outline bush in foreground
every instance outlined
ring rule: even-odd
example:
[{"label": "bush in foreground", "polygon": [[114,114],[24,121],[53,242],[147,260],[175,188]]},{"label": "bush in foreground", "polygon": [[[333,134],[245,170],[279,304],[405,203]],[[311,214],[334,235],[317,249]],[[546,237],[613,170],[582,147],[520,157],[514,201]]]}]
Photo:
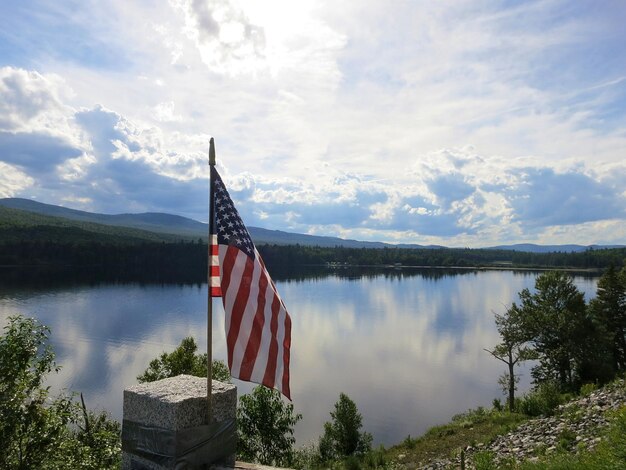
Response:
[{"label": "bush in foreground", "polygon": [[372,437],[370,433],[360,431],[362,424],[362,418],[354,402],[345,394],[341,392],[339,401],[335,405],[335,410],[330,412],[332,418],[332,422],[326,422],[324,426],[324,433],[319,442],[319,452],[322,461],[327,461],[349,457],[354,455],[367,454],[371,449]]},{"label": "bush in foreground", "polygon": [[257,386],[251,394],[242,395],[239,400],[239,406],[237,410],[238,459],[269,465],[292,466],[295,456],[293,447],[295,442],[293,426],[302,418],[302,414],[294,414],[294,405],[285,403],[278,391],[261,386]]},{"label": "bush in foreground", "polygon": [[560,393],[559,383],[551,381],[547,381],[542,383],[533,390],[525,395],[516,402],[517,410],[521,413],[531,417],[544,416],[548,416],[552,415],[557,407],[564,402],[567,396]]},{"label": "bush in foreground", "polygon": [[105,415],[90,413],[70,396],[51,397],[49,387],[42,386],[46,375],[59,370],[52,349],[48,343],[50,330],[33,319],[20,316],[12,316],[0,337],[0,469],[29,469],[38,468],[61,469],[88,468],[93,470],[119,467],[120,455],[120,426]]},{"label": "bush in foreground", "polygon": [[[197,349],[197,345],[193,337],[187,337],[182,340],[180,345],[172,352],[163,352],[159,357],[152,360],[145,372],[136,378],[140,383],[151,382],[184,374],[200,377],[207,377],[207,354],[196,354]],[[230,373],[224,362],[217,360],[213,360],[212,365],[212,379],[227,383],[230,382]]]}]

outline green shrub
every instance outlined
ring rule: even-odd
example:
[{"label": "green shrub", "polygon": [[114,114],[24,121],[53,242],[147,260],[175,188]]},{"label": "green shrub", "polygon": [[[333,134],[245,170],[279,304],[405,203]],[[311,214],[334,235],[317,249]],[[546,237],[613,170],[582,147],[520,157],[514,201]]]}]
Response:
[{"label": "green shrub", "polygon": [[560,434],[558,438],[557,445],[557,449],[561,451],[566,452],[572,448],[576,441],[576,434],[572,430],[568,429],[564,429]]},{"label": "green shrub", "polygon": [[332,422],[326,422],[324,426],[324,433],[319,442],[319,449],[322,460],[327,461],[345,457],[357,454],[364,454],[370,451],[371,447],[372,437],[369,433],[360,431],[362,424],[362,418],[354,402],[346,395],[341,392],[339,401],[335,405],[335,410],[330,413],[332,418]]},{"label": "green shrub", "polygon": [[588,396],[589,395],[594,391],[598,389],[598,385],[593,383],[587,383],[582,385],[580,391],[580,395],[584,396]]},{"label": "green shrub", "polygon": [[317,445],[312,444],[304,446],[295,450],[293,454],[293,458],[292,467],[295,469],[299,469],[306,470],[319,467],[322,463],[320,457],[319,451]]},{"label": "green shrub", "polygon": [[503,410],[503,406],[501,400],[498,398],[494,398],[492,402],[492,405],[494,410],[499,412]]},{"label": "green shrub", "polygon": [[452,422],[463,427],[469,427],[474,424],[480,423],[485,421],[490,414],[488,410],[481,406],[474,409],[470,409],[463,413],[456,414],[452,418]]},{"label": "green shrub", "polygon": [[381,445],[378,449],[372,450],[365,454],[363,461],[365,467],[375,469],[379,468],[383,468],[386,466],[385,451],[384,447]]},{"label": "green shrub", "polygon": [[[192,337],[185,337],[176,349],[170,353],[164,352],[157,358],[153,359],[149,364],[149,367],[137,379],[140,383],[157,381],[165,378],[174,377],[181,374],[186,374],[201,377],[207,377],[207,354],[196,354],[197,349],[197,345],[195,341]],[[223,382],[230,383],[230,373],[224,362],[217,360],[212,360],[212,379]]]},{"label": "green shrub", "polygon": [[495,462],[495,454],[490,451],[481,451],[483,452],[478,452],[472,456],[472,461],[476,470],[497,470],[498,467]]},{"label": "green shrub", "polygon": [[557,407],[563,402],[563,398],[560,393],[559,386],[554,382],[548,381],[539,385],[536,389],[522,397],[517,403],[518,411],[532,417],[541,415],[548,416],[552,415]]},{"label": "green shrub", "polygon": [[361,470],[362,467],[360,462],[358,458],[355,455],[347,457],[344,461],[343,466],[345,470]]},{"label": "green shrub", "polygon": [[293,448],[295,441],[293,427],[302,418],[302,414],[294,414],[293,404],[284,402],[279,391],[262,386],[257,386],[251,394],[241,395],[240,400],[240,405],[237,410],[238,457],[243,460],[260,463],[264,465],[291,466],[296,458]]},{"label": "green shrub", "polygon": [[516,404],[519,412],[531,417],[540,416],[542,413],[542,409],[543,409],[540,398],[539,398],[537,393],[531,392],[519,399]]},{"label": "green shrub", "polygon": [[410,435],[408,435],[404,440],[402,444],[405,448],[409,449],[413,449],[415,447],[416,443],[416,442],[413,438],[412,440]]}]

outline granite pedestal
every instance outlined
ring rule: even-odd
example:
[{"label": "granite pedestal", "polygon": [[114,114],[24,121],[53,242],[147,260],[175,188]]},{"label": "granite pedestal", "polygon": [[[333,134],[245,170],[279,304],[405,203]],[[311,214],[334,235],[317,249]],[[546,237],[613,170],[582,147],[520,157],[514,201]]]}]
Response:
[{"label": "granite pedestal", "polygon": [[213,463],[231,467],[235,461],[235,450],[236,438],[235,427],[237,395],[235,385],[212,380],[212,396],[213,418],[211,424],[207,420],[207,379],[185,375],[181,375],[154,382],[137,385],[124,390],[122,445],[122,468],[128,470],[197,469],[209,468]]}]

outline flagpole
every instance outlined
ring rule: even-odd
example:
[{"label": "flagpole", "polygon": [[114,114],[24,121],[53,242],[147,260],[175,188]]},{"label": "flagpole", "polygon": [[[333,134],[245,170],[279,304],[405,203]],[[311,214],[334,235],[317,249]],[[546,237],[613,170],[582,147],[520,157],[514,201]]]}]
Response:
[{"label": "flagpole", "polygon": [[212,235],[214,232],[215,213],[214,215],[214,183],[211,170],[215,163],[215,151],[214,140],[211,136],[209,150],[210,181],[209,188],[209,216],[208,263],[208,270],[207,274],[208,288],[207,319],[207,406],[208,424],[212,423],[212,312],[211,274],[212,268]]}]

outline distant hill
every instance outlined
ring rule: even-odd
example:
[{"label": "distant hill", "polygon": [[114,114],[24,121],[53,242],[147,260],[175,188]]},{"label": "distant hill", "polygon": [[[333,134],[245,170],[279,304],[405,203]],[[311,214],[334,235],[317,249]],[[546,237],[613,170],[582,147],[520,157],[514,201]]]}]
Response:
[{"label": "distant hill", "polygon": [[191,219],[180,216],[162,213],[119,214],[113,215],[94,213],[57,206],[20,198],[6,198],[0,200],[0,206],[7,207],[49,216],[65,218],[70,220],[122,227],[133,228],[159,233],[202,237],[206,237],[208,225]]},{"label": "distant hill", "polygon": [[[123,214],[111,215],[87,212],[20,198],[5,198],[0,200],[0,206],[11,208],[36,214],[58,217],[74,221],[121,227],[131,228],[175,236],[206,238],[208,231],[208,225],[204,223],[185,217],[163,213],[155,213]],[[248,228],[252,237],[257,244],[300,245],[325,247],[372,248],[395,247],[396,245],[379,242],[371,242],[295,233],[249,226]],[[406,245],[402,247],[423,248],[419,245]]]},{"label": "distant hill", "polygon": [[0,205],[0,242],[14,242],[22,240],[33,241],[51,241],[72,243],[90,241],[111,243],[132,244],[144,242],[173,242],[190,238],[180,235],[159,233],[127,227],[108,225],[47,215],[6,207]]},{"label": "distant hill", "polygon": [[319,236],[286,232],[278,230],[269,230],[257,227],[248,227],[250,234],[256,243],[262,243],[282,245],[292,245],[297,244],[309,246],[331,247],[340,246],[350,248],[375,248],[394,247],[394,245],[381,242],[374,242],[360,241],[349,239],[343,239],[336,237]]},{"label": "distant hill", "polygon": [[[142,239],[172,240],[177,239],[206,239],[208,230],[207,224],[185,217],[164,213],[117,214],[113,215],[94,213],[57,206],[21,198],[0,198],[0,206],[26,212],[20,216],[22,223],[30,217],[29,225],[50,225],[59,227],[64,225],[111,235],[115,233],[123,234],[122,228],[135,230],[135,232],[124,232],[123,236]],[[250,233],[256,244],[319,246],[325,248],[339,246],[347,248],[397,248],[420,249],[441,249],[446,247],[438,245],[398,244],[352,240],[333,237],[302,234],[249,226]],[[595,245],[587,246],[570,244],[565,245],[512,244],[484,248],[491,250],[506,250],[535,253],[562,252],[581,252],[589,249],[620,248],[626,245]],[[61,219],[53,221],[39,219],[35,216],[45,216]],[[101,226],[117,227],[115,229],[105,229]],[[71,224],[67,221],[73,221],[79,225]],[[86,224],[94,224],[98,226],[91,226]],[[9,215],[4,214],[5,219]]]}]

